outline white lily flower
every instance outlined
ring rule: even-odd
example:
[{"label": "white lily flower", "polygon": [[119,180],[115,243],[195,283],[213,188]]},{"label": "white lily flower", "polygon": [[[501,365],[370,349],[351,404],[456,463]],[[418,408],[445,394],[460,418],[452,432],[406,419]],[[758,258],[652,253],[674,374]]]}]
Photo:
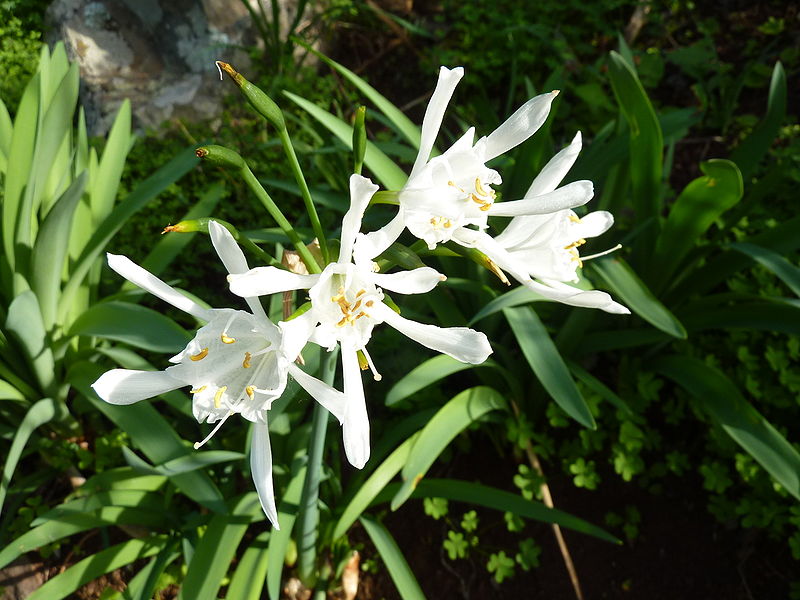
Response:
[{"label": "white lily flower", "polygon": [[[487,167],[487,162],[523,142],[536,132],[546,119],[557,91],[539,95],[528,101],[491,134],[473,143],[474,127],[440,156],[429,158],[447,106],[463,73],[463,68],[448,69],[442,66],[437,85],[423,119],[420,149],[408,180],[398,196],[400,208],[397,216],[381,230],[367,235],[362,246],[383,250],[406,229],[433,248],[439,243],[452,241],[467,247],[476,247],[523,284],[551,299],[573,305],[600,308],[609,312],[628,313],[627,309],[612,300],[605,292],[580,290],[563,282],[577,281],[576,270],[581,263],[576,247],[588,237],[599,235],[614,223],[608,212],[597,212],[578,220],[571,209],[586,204],[593,196],[593,183],[586,180],[573,182],[562,187],[557,186],[574,162],[580,149],[580,133],[569,147],[552,159],[535,180],[523,199],[496,203],[492,186],[503,182],[498,172]],[[504,233],[494,240],[486,231],[489,216],[514,217]]]},{"label": "white lily flower", "polygon": [[[296,355],[290,356],[296,344],[268,319],[257,298],[245,298],[252,312],[230,309],[205,309],[124,256],[107,254],[109,266],[128,280],[172,305],[206,322],[182,352],[169,360],[175,364],[162,371],[145,371],[114,369],[103,374],[92,386],[100,397],[111,404],[126,405],[189,385],[193,399],[193,413],[198,422],[218,423],[209,435],[194,447],[198,448],[209,440],[230,416],[237,413],[254,424],[251,454],[251,471],[263,510],[275,528],[279,529],[272,479],[272,464],[267,415],[273,401],[282,396],[289,374],[312,396],[339,419],[343,421],[345,404],[343,394],[304,372],[292,362]],[[212,221],[209,230],[214,247],[230,273],[242,273],[248,269],[244,255],[228,231]]]},{"label": "white lily flower", "polygon": [[463,362],[475,364],[483,362],[492,351],[485,334],[463,327],[442,328],[405,319],[383,303],[383,289],[404,294],[425,293],[434,288],[445,277],[428,267],[388,274],[379,274],[373,259],[395,240],[390,236],[376,237],[368,243],[359,231],[362,218],[372,196],[378,188],[370,180],[355,174],[350,179],[351,206],[343,220],[339,261],[327,265],[320,275],[300,275],[281,272],[273,267],[259,267],[242,274],[229,276],[232,292],[242,296],[255,296],[307,288],[312,307],[301,315],[280,325],[285,334],[297,340],[310,340],[332,350],[338,343],[341,347],[345,394],[347,398],[343,422],[343,436],[346,455],[353,466],[361,469],[369,458],[369,425],[357,352],[362,351],[376,380],[381,379],[366,348],[374,327],[383,321],[424,346],[449,355]]}]

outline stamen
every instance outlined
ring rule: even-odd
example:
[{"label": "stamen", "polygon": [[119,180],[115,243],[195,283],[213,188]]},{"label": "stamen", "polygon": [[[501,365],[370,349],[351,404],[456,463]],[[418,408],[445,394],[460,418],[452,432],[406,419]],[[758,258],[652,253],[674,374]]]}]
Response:
[{"label": "stamen", "polygon": [[236,314],[232,314],[229,318],[220,336],[221,341],[226,344],[230,344],[235,343],[236,339],[227,335],[227,331],[231,326],[236,317]]},{"label": "stamen", "polygon": [[455,184],[456,183],[452,181],[448,181],[448,186],[454,187],[455,188],[463,193],[466,193],[466,191]]},{"label": "stamen", "polygon": [[372,307],[374,305],[374,301],[372,300],[368,300],[365,304],[366,307]]},{"label": "stamen", "polygon": [[622,244],[618,244],[611,248],[599,253],[587,256],[582,257],[582,261],[591,260],[609,254],[618,250],[622,248]]},{"label": "stamen", "polygon": [[580,246],[586,243],[585,239],[582,238],[564,247],[564,249],[568,250],[579,247]]},{"label": "stamen", "polygon": [[236,339],[228,336],[223,332],[220,337],[222,343],[227,344],[232,344],[236,342]]},{"label": "stamen", "polygon": [[254,399],[254,390],[256,389],[254,385],[248,385],[245,389],[245,391],[248,397],[251,401]]},{"label": "stamen", "polygon": [[271,351],[271,344],[268,343],[266,347],[256,352],[251,355],[251,358],[255,358],[266,353]]},{"label": "stamen", "polygon": [[574,214],[571,214],[567,216],[569,220],[574,223],[578,223],[582,220]]},{"label": "stamen", "polygon": [[250,352],[245,352],[245,357],[242,363],[242,367],[245,368],[251,368],[251,360],[252,356]]},{"label": "stamen", "polygon": [[367,361],[369,368],[373,375],[373,379],[376,381],[381,381],[382,375],[378,373],[372,360],[370,355],[366,349],[367,348],[362,348],[361,350],[363,354]]},{"label": "stamen", "polygon": [[221,386],[216,392],[214,398],[214,408],[219,409],[221,405],[221,400],[223,395],[227,389],[227,386]]},{"label": "stamen", "polygon": [[452,221],[448,218],[441,216],[435,216],[430,219],[431,225],[436,229],[442,227],[446,229],[452,227]]},{"label": "stamen", "polygon": [[199,361],[203,359],[208,355],[209,349],[206,347],[201,350],[201,351],[194,355],[190,355],[190,359],[193,361]]},{"label": "stamen", "polygon": [[202,441],[193,443],[194,449],[197,450],[208,442],[216,433],[222,426],[229,417],[229,416],[233,414],[233,411],[229,411],[218,423],[214,428]]},{"label": "stamen", "polygon": [[196,394],[200,393],[206,389],[207,387],[208,386],[204,385],[199,388],[190,390],[190,394]]}]

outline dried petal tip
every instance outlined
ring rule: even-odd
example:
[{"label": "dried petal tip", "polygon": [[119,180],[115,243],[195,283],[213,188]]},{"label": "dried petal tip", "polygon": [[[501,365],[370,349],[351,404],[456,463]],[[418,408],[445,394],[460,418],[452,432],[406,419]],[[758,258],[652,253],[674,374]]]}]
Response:
[{"label": "dried petal tip", "polygon": [[555,98],[556,95],[557,97],[560,92],[560,90],[553,90],[551,93]]},{"label": "dried petal tip", "polygon": [[195,153],[198,158],[205,158],[209,153],[208,149],[203,147],[201,147],[196,149]]},{"label": "dried petal tip", "polygon": [[187,221],[182,221],[176,224],[166,226],[161,233],[162,235],[168,233],[188,233],[198,231],[198,225],[197,221],[193,220]]},{"label": "dried petal tip", "polygon": [[169,225],[162,230],[161,235],[163,235],[170,232],[175,231],[175,226]]}]

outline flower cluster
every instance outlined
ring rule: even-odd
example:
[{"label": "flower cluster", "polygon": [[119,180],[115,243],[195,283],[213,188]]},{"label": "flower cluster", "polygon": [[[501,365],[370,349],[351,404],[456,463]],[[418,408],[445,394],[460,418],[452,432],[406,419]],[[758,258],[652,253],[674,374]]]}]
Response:
[{"label": "flower cluster", "polygon": [[[466,363],[480,364],[493,352],[485,334],[463,327],[441,327],[412,321],[400,315],[383,290],[404,294],[427,293],[447,277],[430,267],[381,274],[375,261],[406,229],[432,248],[448,240],[480,251],[519,282],[547,298],[572,305],[598,308],[610,312],[629,312],[603,292],[570,287],[583,260],[578,249],[588,238],[603,233],[614,223],[610,213],[598,211],[580,218],[571,210],[588,202],[594,194],[591,181],[579,181],[558,187],[580,151],[580,134],[550,161],[532,183],[523,200],[497,202],[493,186],[501,183],[500,174],[485,164],[530,137],[546,119],[556,92],[540,95],[527,102],[493,133],[475,142],[473,128],[439,157],[430,157],[446,108],[464,69],[443,69],[423,121],[420,149],[406,185],[399,191],[399,214],[380,231],[361,233],[362,218],[378,186],[358,174],[350,177],[350,207],[342,221],[338,259],[324,266],[320,274],[300,274],[270,266],[249,269],[243,254],[227,229],[212,221],[208,229],[215,250],[226,267],[231,291],[245,299],[251,312],[229,309],[206,309],[124,257],[108,255],[109,266],[131,282],[206,323],[182,352],[169,360],[175,364],[160,372],[114,369],[101,376],[93,386],[100,397],[113,404],[128,404],[188,385],[197,421],[217,424],[196,449],[208,441],[234,412],[253,423],[252,474],[265,515],[278,528],[268,430],[268,413],[273,401],[282,395],[290,376],[342,423],[344,448],[349,463],[361,469],[370,457],[370,433],[361,370],[368,367],[377,381],[381,377],[367,347],[375,326],[385,323],[422,345]],[[308,341],[341,353],[343,393],[301,370],[294,362]],[[304,289],[311,306],[277,325],[268,320],[258,296]],[[501,234],[493,238],[488,232],[488,216],[514,217]]]}]

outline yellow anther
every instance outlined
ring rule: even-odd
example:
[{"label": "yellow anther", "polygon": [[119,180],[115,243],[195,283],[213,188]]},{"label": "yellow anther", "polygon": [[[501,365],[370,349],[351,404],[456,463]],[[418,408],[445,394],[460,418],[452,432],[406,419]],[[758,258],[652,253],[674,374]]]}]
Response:
[{"label": "yellow anther", "polygon": [[250,400],[253,400],[254,396],[255,387],[254,385],[250,385],[245,388],[245,391],[247,395]]},{"label": "yellow anther", "polygon": [[216,392],[214,398],[214,407],[218,409],[221,405],[221,400],[223,395],[227,389],[227,386],[221,386]]},{"label": "yellow anther", "polygon": [[235,343],[236,339],[232,337],[229,337],[226,333],[222,333],[220,336],[221,341],[225,344],[230,344]]},{"label": "yellow anther", "polygon": [[208,348],[203,348],[201,351],[194,355],[190,355],[190,359],[193,361],[199,361],[203,359],[207,356],[209,351]]},{"label": "yellow anther", "polygon": [[570,214],[568,217],[571,222],[578,223],[582,220],[574,214]]},{"label": "yellow anther", "polygon": [[455,188],[463,193],[467,193],[466,192],[452,181],[448,181],[448,186],[454,187]]},{"label": "yellow anther", "polygon": [[452,227],[452,221],[448,218],[441,216],[436,216],[432,218],[431,217],[430,222],[433,227],[438,229],[438,228],[442,227],[446,229]]},{"label": "yellow anther", "polygon": [[487,188],[489,189],[484,188],[480,180],[480,178],[476,178],[475,183],[475,188],[478,194],[478,195],[492,199],[496,198],[496,192],[491,188]]},{"label": "yellow anther", "polygon": [[208,386],[204,385],[199,388],[190,390],[190,394],[196,394],[200,393],[206,389],[207,387]]},{"label": "yellow anther", "polygon": [[480,211],[486,211],[492,206],[491,202],[488,202],[480,198],[474,194],[471,194],[470,196],[472,200],[476,203],[480,205]]},{"label": "yellow anther", "polygon": [[365,304],[366,307],[372,307],[374,305],[374,301],[372,300],[368,300]]},{"label": "yellow anther", "polygon": [[571,250],[580,246],[586,243],[585,239],[582,238],[564,247],[564,249],[569,250]]},{"label": "yellow anther", "polygon": [[251,353],[247,352],[245,352],[245,357],[242,363],[242,367],[245,368],[251,368],[251,357],[252,357]]}]

